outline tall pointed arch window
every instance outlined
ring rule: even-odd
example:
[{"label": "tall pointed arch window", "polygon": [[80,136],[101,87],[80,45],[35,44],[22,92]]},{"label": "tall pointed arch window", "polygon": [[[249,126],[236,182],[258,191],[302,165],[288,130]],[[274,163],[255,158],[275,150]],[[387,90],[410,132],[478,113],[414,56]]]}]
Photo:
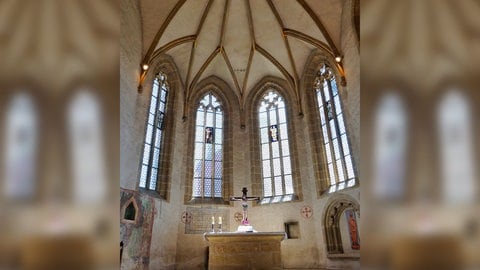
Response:
[{"label": "tall pointed arch window", "polygon": [[22,92],[15,95],[8,106],[6,116],[5,152],[4,161],[4,173],[5,181],[3,186],[3,190],[6,198],[13,200],[29,200],[34,196],[37,185],[36,171],[37,167],[38,133],[38,127],[37,108],[31,95],[24,92]]},{"label": "tall pointed arch window", "polygon": [[407,162],[408,128],[408,116],[405,107],[404,101],[398,93],[394,92],[389,92],[382,97],[376,110],[374,138],[375,143],[374,148],[374,191],[375,197],[381,200],[399,200],[403,198],[406,187],[405,179]]},{"label": "tall pointed arch window", "polygon": [[68,109],[68,120],[69,139],[71,151],[70,155],[73,181],[73,193],[75,202],[86,203],[99,202],[104,198],[107,192],[107,183],[105,167],[105,160],[103,138],[101,107],[97,96],[92,92],[86,89],[82,89],[76,93],[71,102]]},{"label": "tall pointed arch window", "polygon": [[211,93],[207,93],[199,102],[196,113],[195,134],[194,159],[193,186],[192,198],[220,198],[224,195],[222,194],[223,158],[223,122],[224,117],[223,108],[216,96]]},{"label": "tall pointed arch window", "polygon": [[277,91],[270,90],[262,97],[258,109],[258,122],[260,133],[260,142],[262,169],[263,189],[263,197],[276,197],[270,202],[276,202],[280,200],[285,201],[285,199],[278,196],[289,195],[291,200],[294,192],[292,174],[292,170],[290,154],[286,108],[284,99]]},{"label": "tall pointed arch window", "polygon": [[169,86],[168,87],[167,77],[164,73],[160,72],[155,77],[153,85],[147,120],[147,124],[144,145],[140,176],[140,188],[144,188],[150,190],[156,190],[157,186],[160,167],[160,162],[164,138],[165,123],[166,111],[167,107]]},{"label": "tall pointed arch window", "polygon": [[347,133],[345,126],[344,119],[343,110],[339,93],[335,77],[330,67],[324,64],[319,71],[314,84],[318,109],[320,115],[321,129],[323,136],[323,141],[325,152],[327,167],[329,186],[330,184],[329,192],[334,192],[345,188],[354,186],[356,179]]},{"label": "tall pointed arch window", "polygon": [[470,203],[476,198],[478,193],[475,179],[476,179],[474,151],[473,132],[470,105],[466,96],[460,91],[456,89],[452,89],[443,96],[438,106],[437,117],[437,122],[439,130],[440,168],[442,184],[443,201],[450,203]]}]

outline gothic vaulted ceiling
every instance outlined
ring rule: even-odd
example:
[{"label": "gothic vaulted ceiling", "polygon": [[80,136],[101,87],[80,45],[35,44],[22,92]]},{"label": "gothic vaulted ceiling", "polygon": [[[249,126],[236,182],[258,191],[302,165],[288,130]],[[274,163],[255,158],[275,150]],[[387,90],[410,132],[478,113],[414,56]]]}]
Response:
[{"label": "gothic vaulted ceiling", "polygon": [[268,75],[283,78],[289,83],[292,89],[296,89],[306,61],[311,51],[316,48],[323,48],[333,56],[339,55],[341,23],[343,1],[333,0],[219,0],[140,0],[142,18],[144,63],[148,63],[158,55],[165,53],[173,58],[179,70],[182,82],[189,93],[203,79],[213,75],[219,77],[229,84],[241,103],[248,92],[261,78]]},{"label": "gothic vaulted ceiling", "polygon": [[120,34],[119,23],[119,8],[118,1],[112,0],[99,1],[93,0],[53,1],[24,1],[6,0],[0,2],[0,58],[3,62],[0,66],[0,83],[30,80],[36,85],[50,91],[62,91],[70,88],[72,83],[79,81],[97,81],[105,77],[114,78],[119,75],[117,70],[119,50],[118,42]]},{"label": "gothic vaulted ceiling", "polygon": [[477,77],[480,66],[476,59],[480,59],[480,4],[478,0],[449,1],[439,0],[418,1],[414,0],[396,1],[372,0],[362,0],[361,32],[362,44],[362,61],[369,64],[362,65],[362,79],[371,77],[400,78],[413,82],[418,89],[419,84],[428,89],[447,78],[453,77],[462,78],[466,72]]}]

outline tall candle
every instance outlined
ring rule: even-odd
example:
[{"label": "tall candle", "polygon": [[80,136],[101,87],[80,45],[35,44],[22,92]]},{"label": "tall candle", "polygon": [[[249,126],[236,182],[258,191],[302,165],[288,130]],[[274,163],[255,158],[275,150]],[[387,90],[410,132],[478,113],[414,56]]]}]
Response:
[{"label": "tall candle", "polygon": [[219,222],[217,223],[221,225],[222,223],[222,217],[219,217]]},{"label": "tall candle", "polygon": [[212,222],[212,224],[215,224],[215,220],[213,215],[211,218]]}]

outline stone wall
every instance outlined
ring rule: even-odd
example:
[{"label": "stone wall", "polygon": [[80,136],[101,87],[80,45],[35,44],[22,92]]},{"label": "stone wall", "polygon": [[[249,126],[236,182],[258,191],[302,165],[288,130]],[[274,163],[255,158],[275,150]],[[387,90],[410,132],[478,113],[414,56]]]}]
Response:
[{"label": "stone wall", "polygon": [[138,1],[121,0],[121,26],[120,49],[120,136],[121,140],[120,149],[120,186],[125,189],[136,190],[136,176],[138,169],[139,160],[136,158],[136,154],[139,150],[133,142],[142,135],[134,132],[135,115],[140,62],[141,62],[142,38],[140,11]]},{"label": "stone wall", "polygon": [[[121,137],[120,151],[121,155],[120,178],[120,186],[123,191],[132,193],[148,202],[151,213],[151,220],[143,226],[150,226],[151,230],[144,230],[132,229],[130,224],[121,224],[121,241],[124,241],[124,250],[122,264],[122,269],[151,269],[174,269],[176,250],[176,227],[178,222],[177,207],[182,203],[170,203],[150,194],[142,194],[138,192],[138,177],[140,160],[144,137],[146,113],[150,99],[152,74],[148,74],[146,82],[151,81],[144,85],[142,93],[137,91],[139,77],[140,65],[142,58],[142,39],[140,11],[138,1],[121,0],[122,19],[121,24],[122,32],[120,43],[120,69],[121,79],[120,83],[121,125],[120,131]],[[178,194],[182,169],[177,168],[170,175],[172,180],[169,189],[173,191],[168,197],[170,201],[181,202]],[[182,145],[182,131],[176,132],[173,144],[181,149]],[[183,156],[172,154],[171,163],[180,164],[184,162]],[[141,260],[137,259],[138,255],[137,249],[142,250],[142,254],[148,254],[148,259]],[[180,116],[174,121],[172,130],[176,130],[175,125],[182,121]],[[183,99],[181,93],[182,87],[177,87],[180,93],[179,100]],[[173,107],[177,108],[175,102],[176,98],[172,99]],[[180,149],[174,149],[171,153],[175,153]],[[178,111],[181,116],[181,105]],[[147,260],[147,265],[142,263]]]}]

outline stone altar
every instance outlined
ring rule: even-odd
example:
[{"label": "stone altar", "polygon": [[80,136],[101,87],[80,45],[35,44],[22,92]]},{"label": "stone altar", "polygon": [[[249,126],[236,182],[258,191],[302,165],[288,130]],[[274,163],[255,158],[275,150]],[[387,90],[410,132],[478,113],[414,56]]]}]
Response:
[{"label": "stone altar", "polygon": [[204,233],[205,240],[209,242],[209,250],[208,269],[213,269],[218,270],[229,269],[283,269],[281,255],[281,241],[286,238],[285,232],[224,232],[220,233]]}]

